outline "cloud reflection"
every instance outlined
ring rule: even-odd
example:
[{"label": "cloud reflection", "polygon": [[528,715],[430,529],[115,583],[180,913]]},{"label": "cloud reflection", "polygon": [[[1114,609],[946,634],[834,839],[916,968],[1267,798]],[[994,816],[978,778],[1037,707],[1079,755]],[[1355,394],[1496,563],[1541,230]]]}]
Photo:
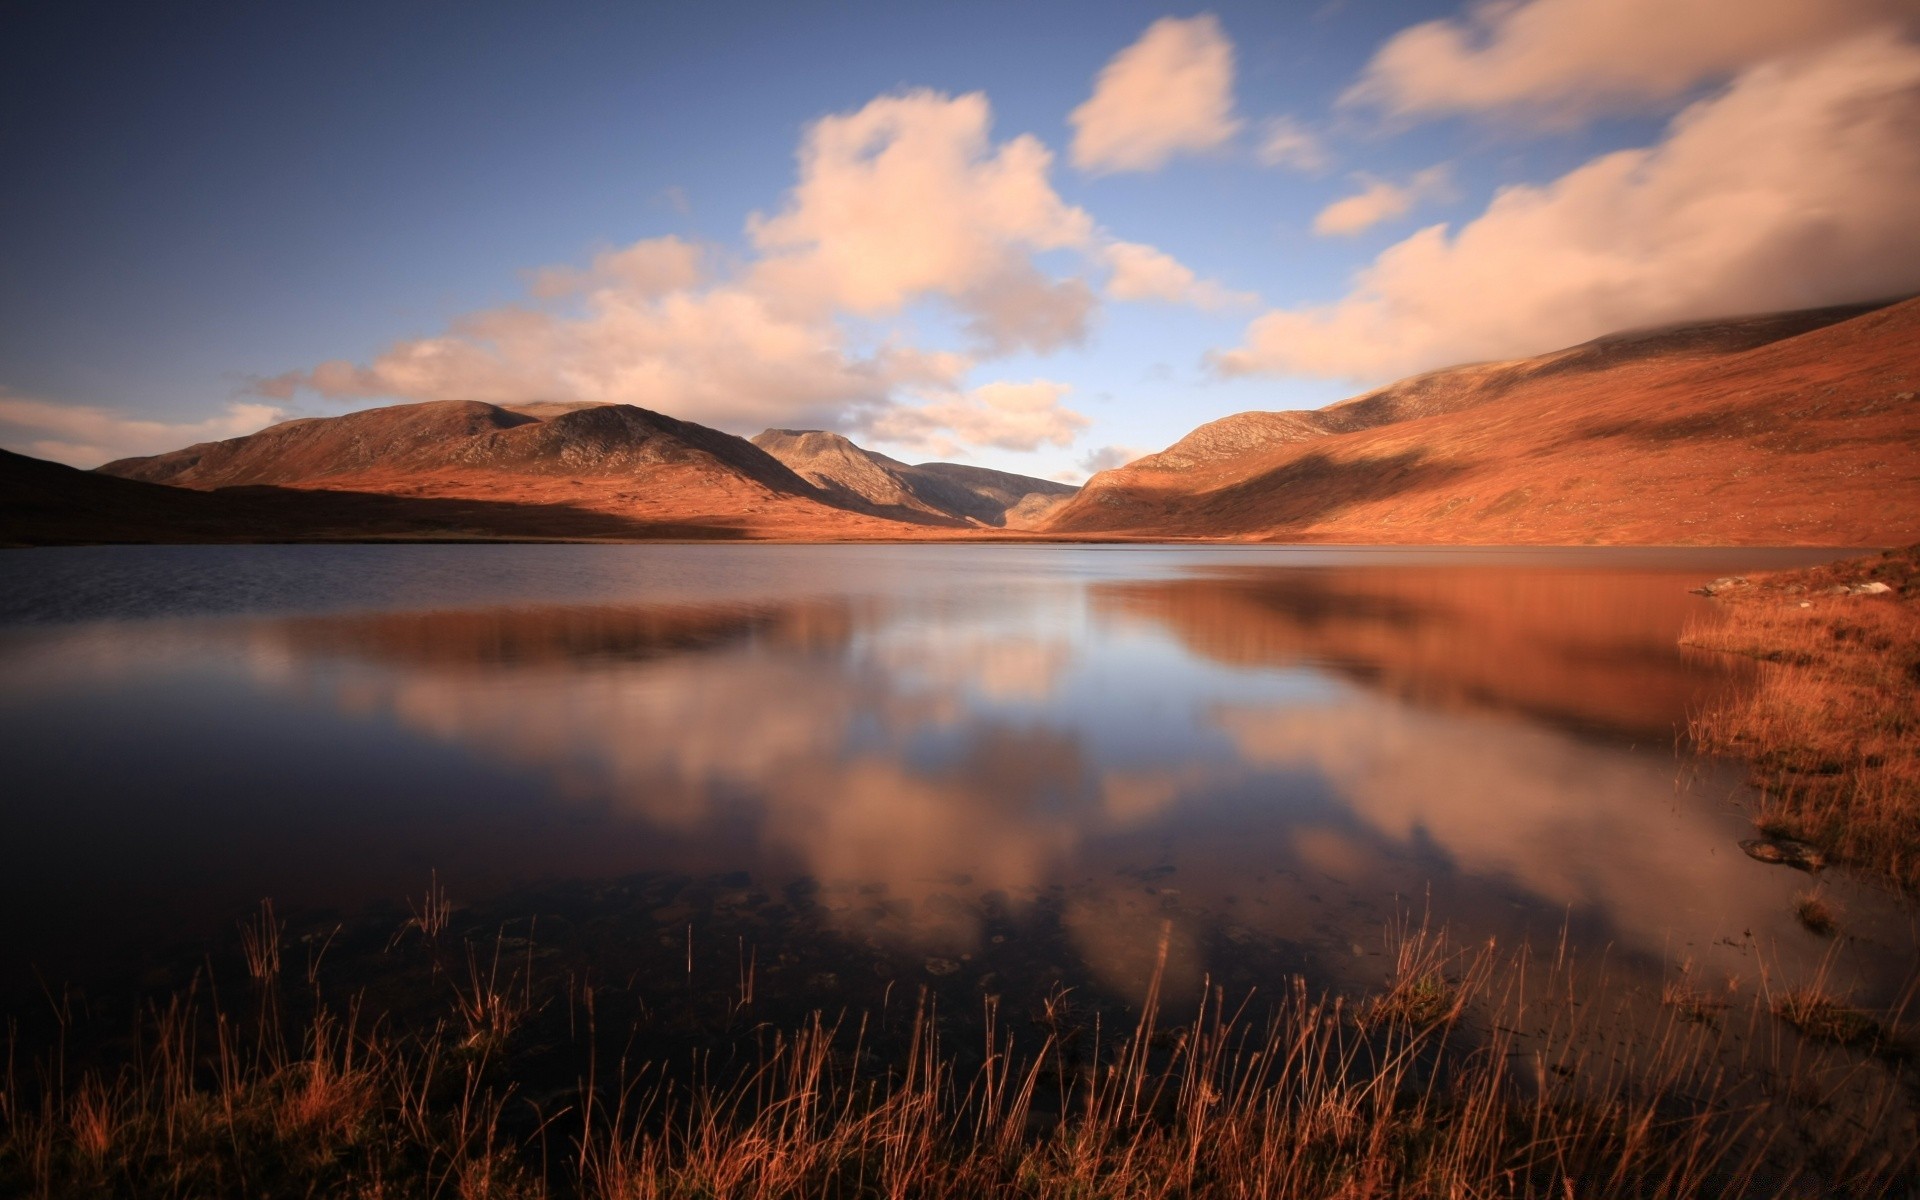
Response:
[{"label": "cloud reflection", "polygon": [[[1426,905],[1471,936],[1553,933],[1568,918],[1588,937],[1653,960],[1671,951],[1708,957],[1750,929],[1788,955],[1818,952],[1791,924],[1789,897],[1800,882],[1737,855],[1738,815],[1673,752],[1671,728],[1702,689],[1727,683],[1671,646],[1690,603],[1677,579],[1588,572],[1233,569],[1066,589],[885,600],[864,594],[788,603],[552,607],[99,626],[0,645],[0,694],[45,694],[64,669],[74,693],[236,671],[250,691],[182,691],[202,706],[288,696],[294,714],[329,708],[346,718],[326,736],[346,779],[397,770],[351,833],[371,843],[396,830],[446,876],[485,875],[507,858],[533,876],[748,869],[762,888],[810,878],[832,925],[846,936],[960,954],[977,945],[989,911],[1023,912],[1052,925],[1089,972],[1116,989],[1138,983],[1168,922],[1176,986],[1243,961],[1250,936],[1357,967],[1398,905]],[[338,845],[332,794],[274,809],[273,846]],[[185,784],[216,753],[270,760],[275,746],[229,746],[210,725],[200,742],[143,745],[149,772],[178,760]],[[436,790],[435,773],[455,769],[491,789],[484,804]]]}]

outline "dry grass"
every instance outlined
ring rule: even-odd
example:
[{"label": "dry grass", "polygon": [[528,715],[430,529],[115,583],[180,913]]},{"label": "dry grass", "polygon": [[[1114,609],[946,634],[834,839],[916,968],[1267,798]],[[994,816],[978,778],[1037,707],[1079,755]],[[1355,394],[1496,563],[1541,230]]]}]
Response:
[{"label": "dry grass", "polygon": [[[1920,890],[1920,546],[1878,556],[1764,578],[1720,592],[1725,620],[1689,628],[1682,642],[1701,648],[1745,654],[1762,660],[1760,681],[1752,691],[1697,716],[1689,733],[1702,748],[1750,757],[1763,801],[1758,823],[1765,832],[1818,845],[1832,858],[1888,876],[1909,890]],[[1892,591],[1879,595],[1845,594],[1850,584],[1884,582]]]},{"label": "dry grass", "polygon": [[1712,989],[1700,986],[1691,976],[1691,962],[1683,965],[1679,978],[1669,980],[1663,985],[1660,999],[1663,1006],[1675,1009],[1685,1020],[1716,1027],[1723,1015],[1732,1009],[1738,982],[1730,979],[1724,988]]},{"label": "dry grass", "polygon": [[1794,914],[1804,928],[1822,936],[1831,936],[1838,931],[1838,918],[1836,908],[1816,893],[1808,892],[1795,897]]},{"label": "dry grass", "polygon": [[1774,1004],[1774,1013],[1807,1037],[1848,1046],[1876,1042],[1884,1037],[1880,1023],[1871,1015],[1851,1006],[1816,985],[1785,992]]},{"label": "dry grass", "polygon": [[[1256,1018],[1209,987],[1193,1020],[1162,1028],[1158,976],[1129,1029],[1083,1028],[1061,992],[1043,1010],[1056,1026],[1019,1045],[989,999],[974,1049],[958,1054],[942,1043],[943,1016],[923,997],[900,1056],[877,1062],[869,1020],[815,1018],[794,1030],[755,1029],[750,1051],[729,1069],[703,1058],[687,1071],[602,1057],[596,988],[569,986],[567,1020],[547,1023],[543,1036],[575,1039],[579,1072],[560,1097],[534,1101],[510,1071],[506,1037],[470,1044],[471,991],[440,1019],[407,1028],[314,998],[300,1036],[282,1039],[277,1022],[238,1023],[193,989],[143,1018],[137,1050],[119,1067],[70,1072],[56,1054],[30,1086],[10,1072],[0,1095],[0,1194],[44,1197],[280,1195],[631,1199],[679,1197],[1457,1197],[1899,1195],[1917,1179],[1899,1071],[1833,1047],[1759,1061],[1732,1054],[1719,1028],[1676,1017],[1642,1030],[1631,1055],[1598,1033],[1616,995],[1577,977],[1564,953],[1547,962],[1450,947],[1440,935],[1401,929],[1385,991],[1356,1003],[1294,983]],[[1845,1008],[1793,992],[1779,1012],[1814,1038],[1855,1043]]]}]

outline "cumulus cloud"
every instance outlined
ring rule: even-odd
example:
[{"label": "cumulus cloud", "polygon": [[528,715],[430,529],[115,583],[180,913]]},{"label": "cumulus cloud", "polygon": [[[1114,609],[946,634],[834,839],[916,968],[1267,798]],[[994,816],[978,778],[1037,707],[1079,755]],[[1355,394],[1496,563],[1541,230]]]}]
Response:
[{"label": "cumulus cloud", "polygon": [[1104,253],[1111,272],[1106,287],[1107,295],[1119,301],[1156,301],[1191,305],[1208,310],[1253,303],[1257,298],[1248,293],[1232,291],[1213,281],[1199,279],[1192,270],[1169,255],[1149,245],[1117,241],[1106,246]]},{"label": "cumulus cloud", "polygon": [[1421,171],[1405,184],[1374,179],[1362,191],[1331,203],[1316,216],[1312,230],[1321,236],[1358,234],[1380,223],[1406,214],[1422,201],[1445,194],[1448,189],[1448,171],[1443,165]]},{"label": "cumulus cloud", "polygon": [[591,293],[579,315],[527,309],[497,309],[463,319],[446,335],[400,342],[364,366],[342,361],[322,363],[304,376],[305,385],[329,398],[395,397],[412,400],[461,399],[503,404],[549,399],[634,404],[702,422],[738,428],[795,421],[830,422],[849,406],[882,404],[902,382],[923,382],[930,365],[946,375],[961,364],[956,358],[940,364],[920,354],[856,353],[832,321],[796,318],[754,291],[732,286],[654,298],[610,288]]},{"label": "cumulus cloud", "polygon": [[1746,70],[1722,94],[1694,103],[1673,119],[1659,145],[1604,154],[1545,186],[1513,186],[1500,191],[1483,214],[1455,232],[1434,225],[1387,249],[1359,273],[1349,295],[1332,305],[1267,313],[1250,324],[1243,347],[1217,356],[1215,365],[1230,375],[1265,370],[1372,379],[1458,361],[1532,354],[1632,326],[1891,295],[1920,288],[1920,223],[1913,219],[1913,197],[1920,193],[1920,48],[1884,30]]},{"label": "cumulus cloud", "polygon": [[1343,101],[1373,105],[1398,116],[1512,110],[1561,119],[1676,97],[1700,83],[1720,79],[1755,63],[1859,33],[1870,27],[1914,15],[1911,0],[1565,0],[1478,2],[1464,18],[1429,21],[1404,30],[1382,45]]},{"label": "cumulus cloud", "polygon": [[1030,452],[1045,444],[1067,447],[1090,421],[1061,403],[1071,385],[1047,380],[1020,382],[999,381],[911,406],[896,406],[879,411],[864,424],[873,438],[950,454],[958,443]]},{"label": "cumulus cloud", "polygon": [[1269,119],[1264,125],[1258,151],[1259,160],[1265,165],[1275,167],[1288,167],[1309,173],[1323,172],[1330,164],[1331,157],[1317,135],[1293,118],[1283,116]]},{"label": "cumulus cloud", "polygon": [[595,255],[589,268],[584,270],[566,265],[546,267],[534,273],[528,289],[535,298],[550,299],[576,294],[597,287],[612,287],[642,297],[659,296],[694,287],[703,279],[703,248],[673,236],[642,240],[622,248],[605,250]]},{"label": "cumulus cloud", "polygon": [[1098,301],[1090,286],[1078,278],[1054,280],[1028,263],[1016,263],[962,295],[962,308],[971,314],[964,326],[984,354],[1005,355],[1025,349],[1043,353],[1084,342]]},{"label": "cumulus cloud", "polygon": [[990,308],[997,281],[1023,274],[1034,252],[1089,246],[1095,224],[1084,211],[1061,200],[1049,181],[1052,153],[1030,134],[993,146],[989,103],[982,93],[954,97],[920,90],[875,99],[856,112],[822,118],[807,131],[799,153],[799,179],[780,213],[751,218],[748,235],[763,257],[753,271],[758,287],[793,304],[811,303],[867,316],[886,315],[923,296],[942,295],[965,309]]},{"label": "cumulus cloud", "polygon": [[[260,394],[283,398],[304,387],[332,398],[469,399],[497,403],[557,399],[635,404],[746,432],[770,424],[858,425],[910,396],[926,401],[896,422],[902,430],[1002,446],[1070,438],[1077,415],[1012,409],[992,386],[965,395],[958,383],[980,355],[1051,350],[1083,340],[1099,302],[1084,280],[1051,276],[1034,261],[1039,254],[1066,249],[1094,262],[1104,241],[1086,212],[1063,201],[1050,184],[1051,153],[1030,135],[994,143],[989,104],[981,94],[952,97],[921,90],[879,97],[854,112],[823,117],[802,136],[797,181],[777,212],[750,217],[746,232],[755,254],[731,273],[715,278],[705,249],[676,237],[653,238],[597,254],[587,268],[552,267],[534,274],[529,289],[538,304],[472,313],[441,335],[401,341],[365,364],[337,360],[256,384]],[[884,320],[927,298],[947,303],[974,344],[968,353],[919,350],[886,336],[876,349],[856,344],[841,317]]]},{"label": "cumulus cloud", "polygon": [[[1237,298],[1153,248],[1112,241],[1085,211],[1062,200],[1049,179],[1053,155],[1031,135],[995,142],[987,98],[914,90],[876,98],[861,108],[815,121],[800,140],[796,181],[777,209],[746,222],[751,254],[733,264],[709,248],[672,236],[601,251],[585,268],[549,267],[530,276],[531,303],[469,314],[442,334],[400,341],[364,364],[341,360],[257,382],[256,394],[285,400],[305,388],[331,398],[465,399],[502,404],[547,400],[630,403],[746,433],[770,425],[886,429],[903,440],[1023,448],[1067,443],[1085,419],[1059,406],[1053,384],[993,384],[966,393],[960,382],[982,359],[1024,351],[1044,353],[1085,340],[1101,300],[1085,279],[1046,270],[1040,256],[1063,252],[1084,268],[1112,271],[1108,295],[1215,306]],[[887,323],[926,301],[945,308],[968,343],[960,350],[925,350],[906,343]]]},{"label": "cumulus cloud", "polygon": [[1075,130],[1070,155],[1075,166],[1091,172],[1151,171],[1160,168],[1176,153],[1208,150],[1226,143],[1241,127],[1233,111],[1234,49],[1215,16],[1204,14],[1186,19],[1164,18],[1151,25],[1137,42],[1118,53],[1098,74],[1092,96],[1068,116]]},{"label": "cumulus cloud", "polygon": [[0,441],[25,453],[87,469],[117,458],[155,454],[195,443],[242,436],[284,419],[286,413],[274,405],[238,402],[229,403],[220,415],[196,422],[169,422],[140,419],[99,407],[58,403],[19,396],[0,388]]}]

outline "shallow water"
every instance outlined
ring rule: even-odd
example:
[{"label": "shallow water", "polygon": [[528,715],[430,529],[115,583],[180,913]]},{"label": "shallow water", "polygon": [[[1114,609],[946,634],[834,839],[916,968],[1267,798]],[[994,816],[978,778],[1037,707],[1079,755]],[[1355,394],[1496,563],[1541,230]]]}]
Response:
[{"label": "shallow water", "polygon": [[351,915],[420,892],[433,871],[462,902],[527,895],[563,912],[618,890],[645,936],[760,910],[741,938],[778,957],[795,896],[845,948],[992,986],[1045,987],[1053,975],[1126,994],[1166,929],[1171,980],[1273,987],[1286,972],[1341,986],[1378,980],[1384,928],[1396,919],[1445,925],[1459,941],[1568,942],[1643,981],[1694,969],[1753,980],[1828,973],[1865,1003],[1890,1003],[1914,969],[1913,915],[1895,900],[1829,871],[1817,884],[1846,914],[1840,943],[1801,930],[1790,909],[1815,880],[1745,858],[1744,772],[1677,747],[1688,712],[1751,679],[1748,663],[1682,650],[1680,630],[1714,611],[1686,590],[1716,575],[1828,560],[1826,551],[1249,549],[1021,546],[345,546],[38,549],[0,554],[0,761],[7,763],[0,889],[11,927],[0,976],[12,997],[59,979],[117,982],[231,936],[237,915],[268,894],[298,920]]}]

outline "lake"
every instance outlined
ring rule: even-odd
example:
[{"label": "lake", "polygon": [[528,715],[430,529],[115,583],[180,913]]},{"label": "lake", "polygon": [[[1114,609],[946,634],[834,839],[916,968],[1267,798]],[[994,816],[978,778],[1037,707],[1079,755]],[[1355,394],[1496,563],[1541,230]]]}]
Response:
[{"label": "lake", "polygon": [[64,981],[107,990],[174,979],[267,896],[296,929],[393,919],[436,878],[471,913],[539,912],[551,936],[728,974],[751,959],[762,988],[799,1005],[849,1003],[898,980],[958,989],[1135,991],[1164,935],[1170,987],[1274,988],[1295,974],[1333,988],[1378,982],[1388,927],[1431,923],[1463,943],[1568,945],[1649,986],[1683,968],[1762,983],[1824,969],[1865,1003],[1891,1003],[1915,962],[1913,914],[1893,899],[1829,871],[1818,884],[1847,914],[1844,944],[1802,930],[1791,911],[1809,876],[1747,859],[1736,844],[1753,833],[1742,766],[1692,757],[1677,738],[1691,712],[1752,680],[1753,665],[1679,647],[1682,628],[1715,612],[1688,589],[1718,575],[1830,560],[1821,550],[1226,548],[1026,545],[396,545],[41,549],[0,553],[0,756],[6,764],[0,895],[10,919],[3,982],[15,1007]]}]

